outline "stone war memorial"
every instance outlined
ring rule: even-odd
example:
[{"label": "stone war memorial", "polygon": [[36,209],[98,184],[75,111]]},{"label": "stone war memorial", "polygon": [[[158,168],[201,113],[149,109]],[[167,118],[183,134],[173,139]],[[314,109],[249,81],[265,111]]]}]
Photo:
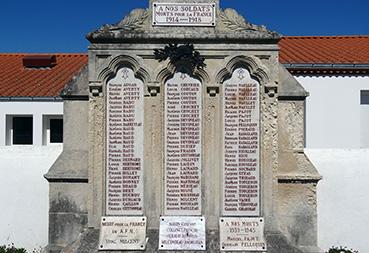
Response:
[{"label": "stone war memorial", "polygon": [[51,253],[132,252],[257,252],[282,253],[320,252],[317,242],[316,186],[321,177],[304,154],[304,103],[308,94],[278,61],[280,35],[262,26],[251,24],[234,9],[219,9],[219,0],[149,0],[147,9],[134,9],[117,24],[104,26],[86,36],[90,42],[88,66],[66,86],[61,95],[64,100],[64,151],[45,176],[50,185],[49,240],[47,251]]}]

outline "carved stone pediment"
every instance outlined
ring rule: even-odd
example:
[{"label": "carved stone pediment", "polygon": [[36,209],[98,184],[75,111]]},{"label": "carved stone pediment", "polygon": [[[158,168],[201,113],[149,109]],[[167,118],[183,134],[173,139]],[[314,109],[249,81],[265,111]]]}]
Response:
[{"label": "carved stone pediment", "polygon": [[134,9],[125,17],[121,21],[116,24],[107,24],[102,26],[102,27],[95,31],[88,34],[87,37],[90,41],[91,40],[104,37],[114,37],[114,33],[119,32],[124,32],[128,33],[135,32],[140,32],[144,31],[144,25],[147,21],[149,15],[149,11],[144,9]]},{"label": "carved stone pediment", "polygon": [[243,16],[233,9],[228,8],[224,10],[217,9],[216,27],[196,27],[196,30],[191,27],[186,27],[174,26],[170,27],[160,26],[152,26],[151,21],[152,9],[133,9],[123,20],[116,24],[108,24],[95,31],[88,34],[87,38],[91,43],[108,42],[113,42],[129,40],[146,39],[161,39],[165,38],[170,39],[214,39],[255,40],[261,39],[266,40],[277,40],[282,36],[277,33],[269,30],[264,26],[260,26],[249,23]]},{"label": "carved stone pediment", "polygon": [[129,15],[128,15],[113,28],[110,29],[120,29],[130,31],[134,31],[138,32],[144,30],[144,26],[147,21],[149,17],[149,10],[145,9],[135,9],[131,11]]},{"label": "carved stone pediment", "polygon": [[220,19],[218,21],[224,30],[224,31],[233,32],[246,32],[255,31],[272,35],[278,36],[277,32],[270,31],[264,26],[260,26],[252,24],[246,21],[244,17],[237,12],[236,10],[229,8],[227,8],[227,9],[219,11],[218,19]]}]

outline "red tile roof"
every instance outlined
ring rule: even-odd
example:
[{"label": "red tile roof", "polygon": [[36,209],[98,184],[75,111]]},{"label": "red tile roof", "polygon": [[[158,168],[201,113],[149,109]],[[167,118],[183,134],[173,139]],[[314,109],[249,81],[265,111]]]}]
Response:
[{"label": "red tile roof", "polygon": [[55,54],[56,58],[56,65],[50,68],[43,69],[41,68],[27,68],[23,66],[23,57],[31,54],[0,54],[0,97],[57,97],[65,85],[87,64],[88,58],[87,54]]},{"label": "red tile roof", "polygon": [[329,36],[307,37],[297,37],[291,36],[283,37],[279,43],[280,49],[280,62],[284,64],[369,64],[369,35],[363,36]]}]

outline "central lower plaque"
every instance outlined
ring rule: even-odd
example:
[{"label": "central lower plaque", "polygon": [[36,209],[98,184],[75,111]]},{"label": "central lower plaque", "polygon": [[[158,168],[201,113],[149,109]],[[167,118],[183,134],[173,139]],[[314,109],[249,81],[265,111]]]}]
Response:
[{"label": "central lower plaque", "polygon": [[201,85],[200,81],[191,77],[185,73],[177,72],[172,79],[168,80],[165,85],[165,171],[165,215],[175,215],[179,216],[186,215],[201,215],[201,110],[202,104]]},{"label": "central lower plaque", "polygon": [[192,217],[190,216],[183,216],[181,217],[173,216],[160,217],[159,250],[206,250],[206,241],[205,218],[201,216]]}]

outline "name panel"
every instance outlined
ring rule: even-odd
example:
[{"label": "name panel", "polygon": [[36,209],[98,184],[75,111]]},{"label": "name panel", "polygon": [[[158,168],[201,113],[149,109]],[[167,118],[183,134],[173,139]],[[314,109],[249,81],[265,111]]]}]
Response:
[{"label": "name panel", "polygon": [[251,78],[249,72],[245,69],[239,68],[234,71],[232,78],[223,83],[223,118],[224,116],[223,126],[223,215],[230,216],[259,216],[260,204],[259,139],[259,117],[259,84]]},{"label": "name panel", "polygon": [[176,73],[165,85],[165,170],[165,215],[201,215],[201,109],[202,105],[201,101],[201,82],[184,73]]},{"label": "name panel", "polygon": [[197,217],[185,216],[180,217],[178,216],[172,216],[164,217],[164,216],[160,218],[159,248],[161,250],[206,250],[206,239],[205,218],[201,216]]},{"label": "name panel", "polygon": [[144,86],[141,80],[135,78],[133,71],[128,68],[121,68],[117,73],[116,77],[109,81],[107,85],[107,142],[106,187],[106,215],[139,215],[143,214],[143,159],[144,155],[143,140],[143,126]]}]

